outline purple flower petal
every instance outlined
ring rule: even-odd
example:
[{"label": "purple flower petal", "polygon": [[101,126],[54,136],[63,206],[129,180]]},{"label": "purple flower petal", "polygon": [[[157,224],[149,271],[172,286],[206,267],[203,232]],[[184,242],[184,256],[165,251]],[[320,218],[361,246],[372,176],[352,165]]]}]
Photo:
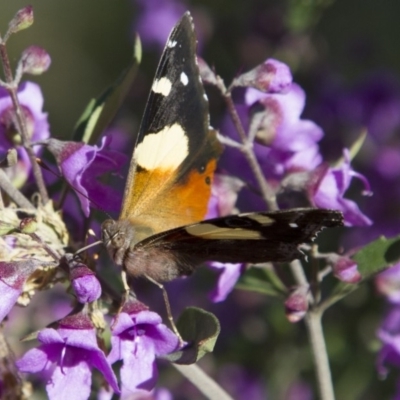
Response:
[{"label": "purple flower petal", "polygon": [[8,285],[1,280],[0,281],[0,295],[1,299],[0,306],[0,323],[8,315],[11,310],[18,299],[21,292],[21,290],[16,289]]},{"label": "purple flower petal", "polygon": [[236,203],[239,191],[243,188],[244,184],[240,179],[226,175],[216,174],[214,177],[214,181],[212,186],[211,195],[208,206],[208,211],[205,219],[209,219],[228,215],[234,213],[234,207]]},{"label": "purple flower petal", "polygon": [[136,313],[129,314],[122,312],[114,326],[112,332],[111,342],[112,348],[108,356],[108,362],[113,363],[121,359],[124,361],[121,370],[122,391],[136,392],[138,390],[149,390],[153,389],[157,378],[157,371],[155,367],[155,356],[167,354],[177,349],[179,344],[177,336],[163,324],[160,316],[154,312],[143,310]]},{"label": "purple flower petal", "polygon": [[152,390],[156,383],[158,374],[155,364],[155,353],[148,347],[143,345],[143,343],[137,343],[131,342],[134,344],[133,351],[125,351],[126,356],[124,358],[124,362],[121,368],[121,372],[122,390],[127,389],[132,392],[138,391],[136,389]]},{"label": "purple flower petal", "polygon": [[89,199],[103,209],[111,211],[119,208],[119,196],[111,186],[105,186],[98,181],[97,177],[107,171],[117,171],[127,158],[122,154],[108,149],[111,141],[111,137],[102,137],[101,146],[90,146],[83,143],[71,142],[63,142],[54,139],[50,139],[48,148],[55,156],[65,178],[70,183],[71,187],[75,189],[85,216],[88,216],[90,212],[90,203]]},{"label": "purple flower petal", "polygon": [[[95,329],[79,329],[61,328],[57,330],[49,328],[38,333],[38,339],[41,344],[39,348],[30,350],[17,362],[17,366],[24,372],[47,372],[47,390],[50,398],[65,399],[70,398],[87,399],[90,393],[91,377],[91,368],[96,366],[115,392],[119,392],[118,384],[114,373],[104,354],[98,346]],[[89,320],[86,315],[76,314],[64,319],[59,323],[82,324]]]},{"label": "purple flower petal", "polygon": [[34,348],[25,353],[23,357],[16,362],[18,369],[22,372],[36,373],[44,370],[48,362],[49,362],[47,353],[41,349]]},{"label": "purple flower petal", "polygon": [[57,367],[52,375],[52,379],[47,382],[46,386],[47,394],[51,400],[68,400],[72,399],[81,400],[86,400],[89,398],[91,389],[91,379],[92,373],[88,365],[84,360],[70,367],[64,366],[62,369]]},{"label": "purple flower petal", "polygon": [[385,296],[388,301],[394,304],[400,304],[400,263],[395,265],[378,274],[375,280],[375,285],[379,293]]},{"label": "purple flower petal", "polygon": [[[37,84],[30,82],[23,82],[18,89],[18,98],[22,107],[25,112],[27,120],[28,132],[32,141],[47,139],[50,135],[49,126],[47,119],[47,113],[43,113],[42,109],[43,105],[43,96],[40,88]],[[12,147],[12,143],[9,142],[7,138],[7,125],[3,124],[9,119],[3,116],[12,109],[13,113],[13,107],[11,99],[8,93],[4,88],[0,88],[0,116],[2,116],[2,122],[0,125],[0,149],[7,149]]]},{"label": "purple flower petal", "polygon": [[219,302],[224,301],[229,294],[233,289],[236,283],[243,271],[243,264],[239,263],[228,263],[212,262],[208,265],[212,268],[223,270],[219,276],[217,285],[214,289],[209,295],[210,299],[214,302]]},{"label": "purple flower petal", "polygon": [[[347,149],[344,149],[344,160],[341,166],[334,168],[330,168],[325,171],[322,179],[319,179],[315,186],[310,188],[311,196],[311,201],[317,206],[321,208],[329,208],[339,210],[343,212],[345,224],[347,226],[367,226],[373,223],[367,216],[362,213],[357,204],[353,201],[343,197],[349,186],[353,177],[360,177],[361,175],[352,170]],[[366,187],[365,193],[369,193],[369,185],[367,180],[362,175],[363,182]]]}]

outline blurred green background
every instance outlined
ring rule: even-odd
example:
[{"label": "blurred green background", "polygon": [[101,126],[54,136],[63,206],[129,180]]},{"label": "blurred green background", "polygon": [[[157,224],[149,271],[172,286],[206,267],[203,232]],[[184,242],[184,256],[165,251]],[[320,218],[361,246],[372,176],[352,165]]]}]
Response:
[{"label": "blurred green background", "polygon": [[[325,73],[335,76],[339,82],[350,85],[373,71],[386,70],[400,77],[399,23],[400,1],[396,0],[314,0],[271,1],[267,0],[206,0],[185,2],[205,33],[202,56],[228,82],[236,74],[252,67],[271,56],[286,62],[292,67],[296,80],[305,88],[310,103],[318,87],[318,78]],[[140,10],[133,0],[71,0],[65,1],[43,0],[31,0],[36,20],[32,27],[12,37],[7,46],[14,66],[22,50],[33,43],[44,48],[51,54],[52,64],[48,72],[38,77],[26,77],[41,84],[53,136],[61,138],[70,138],[73,127],[89,100],[97,95],[112,82],[129,62],[136,20],[140,18]],[[216,355],[222,363],[236,363],[247,367],[268,389],[270,399],[295,400],[287,394],[288,385],[293,381],[314,382],[312,365],[302,322],[294,326],[286,322],[281,301],[271,301],[265,308],[265,297],[236,291],[231,297],[228,309],[219,304],[213,307],[215,312],[231,312],[240,306],[244,320],[229,331],[229,325],[223,326],[224,338],[217,345]],[[391,374],[387,381],[379,381],[375,368],[376,351],[380,347],[374,335],[383,314],[384,302],[376,296],[372,287],[364,286],[326,314],[325,327],[337,395],[339,400],[368,399],[389,399],[394,392],[397,372]],[[135,133],[161,49],[145,47],[142,66],[137,79],[122,111],[118,123]],[[8,22],[19,8],[28,4],[23,1],[0,0],[0,32],[5,32]],[[216,99],[214,119],[218,119],[221,105]]]}]

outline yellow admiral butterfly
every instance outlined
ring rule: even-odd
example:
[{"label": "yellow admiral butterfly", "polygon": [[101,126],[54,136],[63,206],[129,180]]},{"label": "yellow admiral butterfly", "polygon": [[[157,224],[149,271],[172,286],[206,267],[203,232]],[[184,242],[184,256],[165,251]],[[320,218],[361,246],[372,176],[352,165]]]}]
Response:
[{"label": "yellow admiral butterfly", "polygon": [[122,209],[118,220],[106,220],[102,225],[102,239],[114,261],[134,277],[143,276],[157,282],[168,281],[180,276],[191,274],[198,264],[207,261],[260,263],[270,261],[285,262],[300,257],[299,244],[311,241],[322,228],[342,225],[343,216],[339,211],[307,208],[293,209],[285,211],[248,213],[202,221],[206,214],[217,160],[222,150],[215,131],[209,127],[208,103],[201,80],[195,54],[196,40],[191,15],[186,13],[172,30],[164,50],[154,79],[131,162],[123,199]]}]

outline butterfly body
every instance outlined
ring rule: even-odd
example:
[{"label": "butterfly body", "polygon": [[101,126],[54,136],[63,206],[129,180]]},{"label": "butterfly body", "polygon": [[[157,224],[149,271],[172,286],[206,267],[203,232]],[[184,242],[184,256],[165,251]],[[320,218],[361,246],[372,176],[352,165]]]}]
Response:
[{"label": "butterfly body", "polygon": [[106,220],[102,226],[103,241],[112,259],[134,277],[146,276],[158,282],[169,281],[183,275],[189,275],[197,265],[205,261],[242,262],[290,261],[301,256],[298,246],[302,243],[312,241],[321,229],[341,225],[343,217],[339,211],[304,208],[273,212],[242,214],[202,221],[206,214],[217,160],[222,150],[215,131],[209,126],[208,103],[201,80],[195,54],[196,42],[193,25],[190,15],[186,13],[172,31],[161,58],[146,107],[130,167],[119,220]]}]

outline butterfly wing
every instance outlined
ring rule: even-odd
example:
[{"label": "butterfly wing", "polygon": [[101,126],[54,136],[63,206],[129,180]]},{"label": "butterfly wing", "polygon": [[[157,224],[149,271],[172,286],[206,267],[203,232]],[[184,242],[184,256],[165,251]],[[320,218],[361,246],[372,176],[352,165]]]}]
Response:
[{"label": "butterfly wing", "polygon": [[[335,227],[343,224],[343,216],[340,211],[308,208],[298,208],[289,210],[270,212],[249,213],[208,220],[160,233],[144,240],[136,245],[131,258],[125,265],[129,273],[133,275],[145,274],[159,280],[169,280],[182,275],[189,275],[199,263],[207,261],[215,261],[236,263],[245,262],[255,263],[266,262],[288,262],[303,256],[298,246],[303,243],[311,242],[323,228]],[[145,253],[149,263],[141,255]],[[165,267],[168,264],[168,275]]]},{"label": "butterfly wing", "polygon": [[146,227],[146,236],[202,220],[206,214],[216,162],[222,148],[216,137],[216,132],[209,128],[208,103],[201,80],[196,60],[196,40],[191,15],[187,12],[172,30],[161,58],[148,100],[130,167],[119,220],[127,220],[136,226]]}]

